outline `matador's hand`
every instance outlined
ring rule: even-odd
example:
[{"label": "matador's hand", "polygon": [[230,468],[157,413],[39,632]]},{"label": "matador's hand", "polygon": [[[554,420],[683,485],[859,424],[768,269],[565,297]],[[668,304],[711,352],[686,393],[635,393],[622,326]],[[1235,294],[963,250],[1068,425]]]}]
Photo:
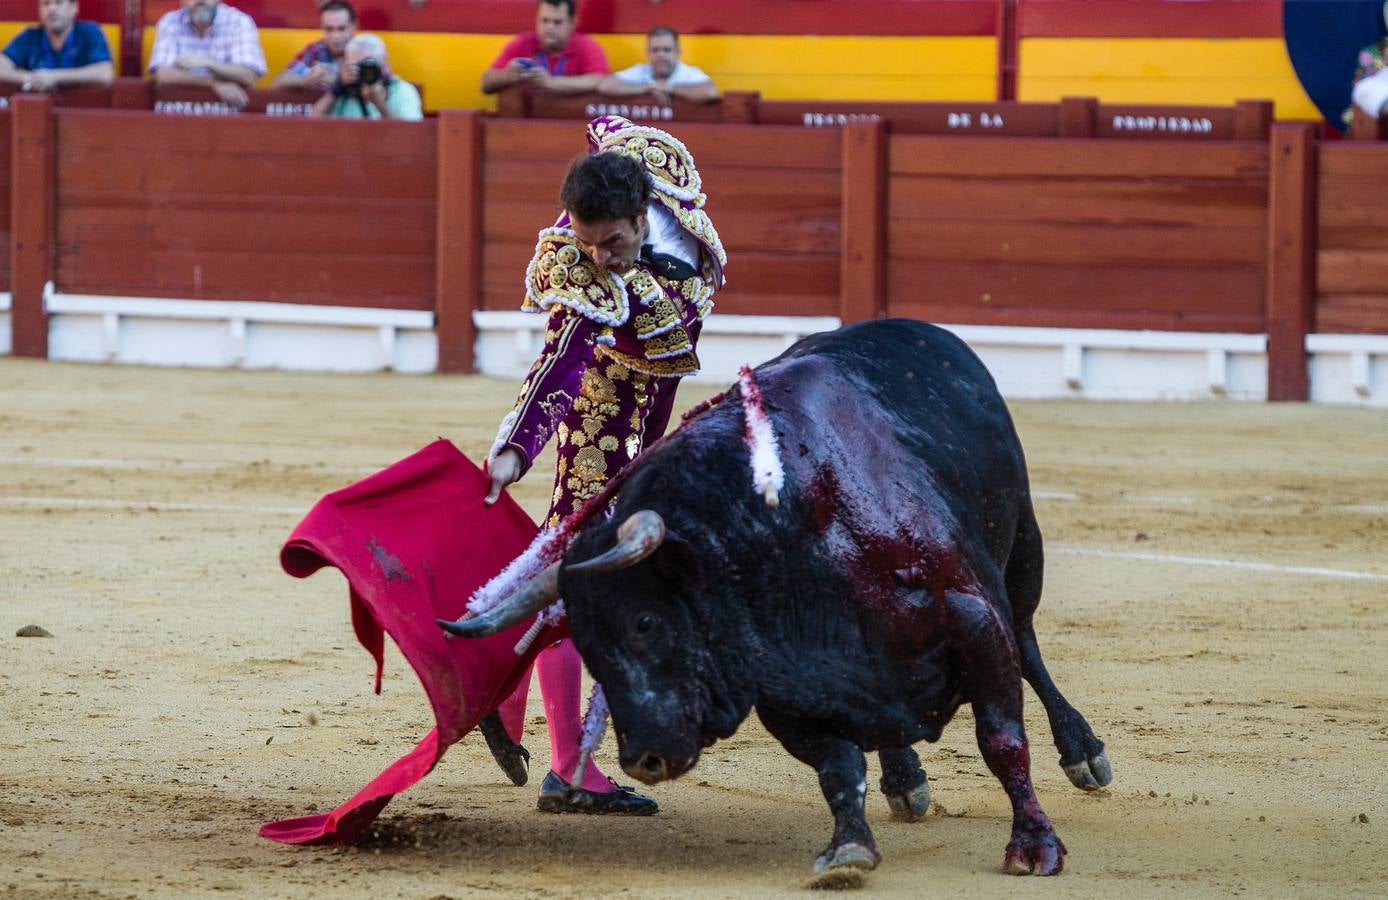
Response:
[{"label": "matador's hand", "polygon": [[499,498],[504,488],[521,478],[522,460],[520,452],[513,447],[508,447],[488,463],[488,472],[490,479],[489,491],[484,499],[484,504],[488,506],[493,505]]}]

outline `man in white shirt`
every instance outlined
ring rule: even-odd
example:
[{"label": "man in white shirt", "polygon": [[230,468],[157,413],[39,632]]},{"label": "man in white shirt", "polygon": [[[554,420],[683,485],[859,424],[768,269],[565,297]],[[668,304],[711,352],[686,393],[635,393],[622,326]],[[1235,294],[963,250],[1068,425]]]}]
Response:
[{"label": "man in white shirt", "polygon": [[624,97],[651,95],[660,102],[667,103],[673,98],[696,102],[710,102],[718,100],[720,95],[712,80],[705,72],[680,60],[679,34],[672,28],[660,26],[648,32],[646,53],[648,62],[631,66],[605,78],[599,84],[597,90],[604,95]]}]

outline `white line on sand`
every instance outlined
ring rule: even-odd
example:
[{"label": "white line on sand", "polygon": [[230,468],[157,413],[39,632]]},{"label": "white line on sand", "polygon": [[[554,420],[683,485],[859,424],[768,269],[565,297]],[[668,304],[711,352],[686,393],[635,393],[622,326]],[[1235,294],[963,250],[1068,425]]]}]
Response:
[{"label": "white line on sand", "polygon": [[377,470],[369,467],[320,466],[314,463],[293,463],[251,460],[239,462],[179,460],[83,458],[60,458],[17,456],[0,456],[0,466],[12,465],[38,467],[100,469],[146,471],[175,470],[216,471],[248,469],[254,469],[259,461],[276,469],[306,470],[312,474],[345,475],[360,478]]},{"label": "white line on sand", "polygon": [[[1347,579],[1381,581],[1388,582],[1388,574],[1314,567],[1286,566],[1249,561],[1216,559],[1052,545],[1046,549],[1053,554],[1182,564],[1186,565]],[[308,510],[300,507],[186,503],[142,500],[105,500],[84,498],[0,497],[0,506],[82,509],[111,509],[160,512],[230,512],[287,515],[304,515]]]},{"label": "white line on sand", "polygon": [[235,464],[220,462],[204,462],[181,460],[160,460],[73,458],[42,458],[23,456],[0,456],[0,465],[24,465],[42,467],[144,470],[177,469],[199,470],[203,471],[233,468]]},{"label": "white line on sand", "polygon": [[[1198,503],[1197,498],[1191,496],[1169,495],[1131,495],[1119,493],[1116,498],[1126,502],[1151,504],[1161,506],[1184,506]],[[1081,494],[1074,492],[1043,490],[1032,490],[1031,495],[1035,500],[1072,502],[1081,500]],[[1388,504],[1354,504],[1336,506],[1335,511],[1375,515],[1388,514]],[[1303,497],[1283,497],[1281,502],[1296,503],[1304,503]],[[1266,504],[1277,502],[1279,498],[1264,495],[1261,500]],[[1212,498],[1207,502],[1211,505],[1223,505],[1222,500]],[[1102,495],[1095,494],[1094,499],[1110,499]]]},{"label": "white line on sand", "polygon": [[1103,550],[1088,548],[1050,546],[1046,548],[1048,553],[1056,554],[1173,563],[1195,566],[1226,568],[1287,574],[1349,579],[1381,581],[1388,582],[1388,574],[1313,567],[1286,566],[1248,561],[1215,559],[1170,555]]},{"label": "white line on sand", "polygon": [[0,506],[78,509],[103,509],[164,512],[239,512],[265,514],[304,515],[308,509],[301,507],[187,503],[143,500],[107,500],[82,498],[17,497],[0,497]]}]

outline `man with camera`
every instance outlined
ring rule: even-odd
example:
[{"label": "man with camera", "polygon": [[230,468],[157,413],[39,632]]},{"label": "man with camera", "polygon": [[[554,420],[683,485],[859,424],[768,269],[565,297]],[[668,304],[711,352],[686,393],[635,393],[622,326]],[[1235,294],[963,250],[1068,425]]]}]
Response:
[{"label": "man with camera", "polygon": [[358,34],[347,43],[337,79],[332,88],[315,102],[313,114],[349,118],[390,119],[416,121],[423,119],[422,103],[418,90],[411,82],[393,75],[388,67],[386,47],[382,39],[373,34]]}]

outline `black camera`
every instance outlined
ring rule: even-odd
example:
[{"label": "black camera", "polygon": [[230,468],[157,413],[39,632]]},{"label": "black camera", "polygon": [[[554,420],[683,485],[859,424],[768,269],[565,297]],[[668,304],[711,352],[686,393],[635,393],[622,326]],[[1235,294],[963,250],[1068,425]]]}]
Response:
[{"label": "black camera", "polygon": [[381,63],[374,58],[368,57],[361,60],[358,64],[358,77],[361,85],[374,85],[382,80],[384,73]]}]

